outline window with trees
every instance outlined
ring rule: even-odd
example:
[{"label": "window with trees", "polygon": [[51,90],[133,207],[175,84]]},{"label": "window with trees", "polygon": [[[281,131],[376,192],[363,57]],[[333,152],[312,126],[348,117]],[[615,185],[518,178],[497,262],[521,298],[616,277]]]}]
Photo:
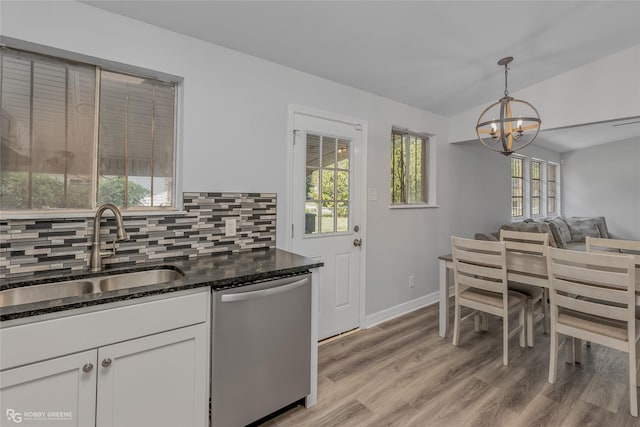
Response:
[{"label": "window with trees", "polygon": [[428,173],[428,137],[394,129],[391,136],[391,202],[395,205],[426,204],[428,199],[428,185],[427,181]]},{"label": "window with trees", "polygon": [[125,208],[165,208],[174,206],[175,103],[177,82],[123,73],[88,64],[2,47],[0,54],[0,106],[2,125],[0,152],[0,210],[11,211],[60,209],[81,210],[94,209],[98,204],[109,202]]}]

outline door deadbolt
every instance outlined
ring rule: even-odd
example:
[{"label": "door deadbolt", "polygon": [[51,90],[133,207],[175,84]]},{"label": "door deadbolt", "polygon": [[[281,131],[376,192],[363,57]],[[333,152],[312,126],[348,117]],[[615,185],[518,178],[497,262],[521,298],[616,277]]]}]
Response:
[{"label": "door deadbolt", "polygon": [[355,231],[353,232],[359,232],[360,228],[359,225],[355,225],[353,230]]}]

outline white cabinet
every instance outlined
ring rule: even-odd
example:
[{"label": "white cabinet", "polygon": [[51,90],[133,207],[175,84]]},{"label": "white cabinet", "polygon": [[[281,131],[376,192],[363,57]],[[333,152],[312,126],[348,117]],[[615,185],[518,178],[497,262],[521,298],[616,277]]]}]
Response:
[{"label": "white cabinet", "polygon": [[74,426],[82,427],[93,425],[95,421],[96,393],[96,370],[97,350],[91,350],[0,372],[1,399],[0,403],[3,419],[0,425],[40,426],[52,424],[65,427]]},{"label": "white cabinet", "polygon": [[163,427],[188,426],[202,425],[208,410],[200,394],[208,385],[208,376],[198,368],[207,363],[207,327],[203,324],[197,325],[100,348],[98,352],[98,393],[96,427],[143,426]]},{"label": "white cabinet", "polygon": [[[204,427],[208,425],[210,292],[200,292],[152,301],[111,308],[13,327],[0,328],[0,387],[1,425],[36,425],[118,427],[134,426],[139,427],[154,426]],[[33,345],[32,339],[40,340],[38,345]]]}]

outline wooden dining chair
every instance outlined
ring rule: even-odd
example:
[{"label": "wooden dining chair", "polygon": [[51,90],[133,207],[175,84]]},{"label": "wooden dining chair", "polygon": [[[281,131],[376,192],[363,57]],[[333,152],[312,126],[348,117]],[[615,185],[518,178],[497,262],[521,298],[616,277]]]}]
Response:
[{"label": "wooden dining chair", "polygon": [[[461,321],[479,312],[490,314],[502,318],[503,328],[503,364],[508,366],[508,356],[509,338],[519,333],[521,347],[525,347],[525,296],[516,292],[507,290],[506,247],[504,242],[483,241],[467,239],[451,236],[455,292],[455,314],[453,336],[453,345],[459,346]],[[519,325],[509,331],[509,315],[517,310],[519,314]],[[473,310],[471,314],[462,319],[461,314],[461,307],[467,307]]]},{"label": "wooden dining chair", "polygon": [[557,376],[558,336],[562,335],[599,344],[628,353],[628,372],[631,416],[638,417],[637,392],[637,348],[639,328],[635,316],[635,261],[632,255],[627,256],[581,252],[553,248],[549,248],[547,257],[550,292],[551,324],[551,334],[549,376],[549,383],[556,383]]},{"label": "wooden dining chair", "polygon": [[[543,330],[546,335],[549,331],[548,298],[548,291],[541,287],[518,282],[518,277],[525,281],[527,276],[533,276],[529,273],[518,271],[518,266],[510,267],[510,275],[511,279],[508,284],[508,288],[523,294],[527,297],[526,308],[526,325],[527,343],[529,347],[534,347],[534,330],[536,322],[543,321]],[[502,229],[500,232],[500,241],[504,241],[506,245],[507,257],[509,252],[525,254],[543,258],[549,245],[549,235],[545,233],[511,231]],[[538,311],[535,307],[539,307]]]}]

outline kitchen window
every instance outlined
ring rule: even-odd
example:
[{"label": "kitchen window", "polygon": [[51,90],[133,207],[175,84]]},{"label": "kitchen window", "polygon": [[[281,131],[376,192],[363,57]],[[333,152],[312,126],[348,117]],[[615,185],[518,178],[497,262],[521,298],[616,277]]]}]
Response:
[{"label": "kitchen window", "polygon": [[97,66],[9,48],[2,46],[0,68],[0,101],[2,124],[0,163],[0,210],[6,212],[60,210],[87,211],[106,201],[124,208],[149,210],[174,208],[175,168],[175,127],[177,82],[117,71]]},{"label": "kitchen window", "polygon": [[429,143],[427,136],[393,129],[391,137],[391,199],[392,205],[426,205],[428,201],[428,169],[429,161],[428,157]]}]

